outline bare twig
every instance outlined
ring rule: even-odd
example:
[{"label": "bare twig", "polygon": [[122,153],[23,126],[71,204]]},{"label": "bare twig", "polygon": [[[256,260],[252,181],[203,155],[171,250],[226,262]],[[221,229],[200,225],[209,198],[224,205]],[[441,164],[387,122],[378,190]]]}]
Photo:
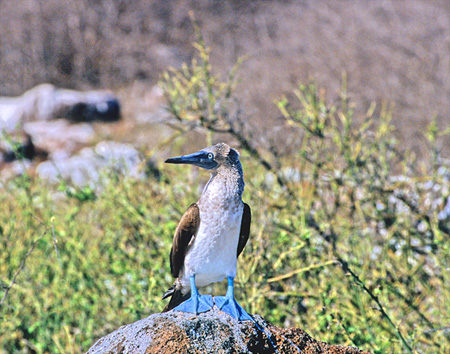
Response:
[{"label": "bare twig", "polygon": [[338,263],[338,261],[336,260],[330,260],[323,263],[315,264],[289,272],[289,273],[270,278],[267,281],[268,283],[275,282],[289,278],[301,273],[315,269],[325,267],[325,266]]},{"label": "bare twig", "polygon": [[0,305],[3,305],[8,293],[15,283],[18,276],[22,270],[28,257],[33,251],[38,243],[46,234],[49,230],[50,227],[46,227],[45,231],[42,233],[40,237],[34,241],[31,247],[22,260],[21,264],[18,269],[14,275],[12,280],[10,284],[5,290],[3,297],[0,302]]},{"label": "bare twig", "polygon": [[377,296],[372,293],[367,287],[363,281],[350,269],[347,262],[340,258],[337,259],[341,265],[342,269],[346,274],[350,274],[353,278],[362,288],[377,305],[379,310],[384,318],[388,321],[390,325],[393,329],[397,336],[401,341],[406,349],[410,354],[413,354],[412,348],[408,344],[396,325],[395,325],[390,317],[387,313]]},{"label": "bare twig", "polygon": [[55,231],[53,221],[54,221],[54,217],[53,216],[51,220],[52,222],[51,226],[52,232],[53,242],[54,244],[55,252],[57,256],[61,269],[62,268],[62,264],[59,252],[57,246],[57,240],[55,235]]}]

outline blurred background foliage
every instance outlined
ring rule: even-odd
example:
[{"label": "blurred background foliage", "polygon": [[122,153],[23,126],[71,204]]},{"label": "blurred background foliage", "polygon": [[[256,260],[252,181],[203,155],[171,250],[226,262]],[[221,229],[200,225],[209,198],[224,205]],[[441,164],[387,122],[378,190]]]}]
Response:
[{"label": "blurred background foliage", "polygon": [[[328,104],[316,83],[300,85],[291,98],[281,97],[274,102],[287,127],[296,134],[300,142],[298,151],[287,156],[268,140],[264,148],[255,146],[234,92],[236,67],[224,80],[213,73],[208,50],[198,29],[196,47],[199,55],[190,64],[166,72],[161,82],[177,133],[171,141],[173,154],[191,152],[183,144],[185,133],[194,128],[203,132],[206,140],[216,142],[224,137],[240,150],[246,181],[244,199],[253,209],[251,240],[239,260],[237,281],[239,302],[251,313],[260,314],[276,325],[301,327],[314,337],[332,343],[357,346],[374,353],[444,353],[450,350],[448,327],[450,313],[449,262],[450,258],[448,222],[440,217],[449,195],[448,167],[434,146],[447,132],[430,125],[425,135],[429,143],[429,164],[418,162],[413,155],[401,149],[393,134],[389,107],[382,107],[375,117],[375,106],[370,106],[358,125],[354,123],[353,103],[348,98],[344,76],[338,104]],[[208,174],[186,166],[165,167],[159,160],[160,174],[135,181],[117,174],[105,174],[101,191],[87,188],[77,190],[62,182],[57,190],[27,175],[12,180],[0,191],[0,202],[3,211],[0,215],[0,283],[5,292],[0,309],[0,353],[78,353],[86,350],[100,337],[123,325],[160,311],[165,303],[159,298],[171,283],[168,256],[176,224],[184,211],[200,195]],[[215,284],[202,292],[217,294],[225,291],[225,284]]]},{"label": "blurred background foliage", "polygon": [[[450,113],[450,68],[447,61],[450,56],[450,3],[446,0],[418,0],[404,1],[386,0],[339,2],[332,0],[313,1],[303,0],[254,0],[250,1],[182,0],[163,1],[153,0],[79,0],[17,0],[0,2],[0,95],[19,95],[37,85],[46,82],[62,87],[80,90],[102,88],[115,90],[122,102],[126,120],[129,114],[136,114],[147,99],[150,89],[170,65],[179,69],[183,62],[191,61],[196,52],[192,45],[196,35],[188,13],[192,10],[211,50],[211,61],[217,74],[226,75],[241,57],[246,57],[240,72],[242,84],[237,85],[236,92],[257,139],[261,136],[268,136],[288,154],[299,149],[295,137],[289,137],[290,130],[280,128],[283,121],[272,101],[284,95],[294,99],[293,88],[298,82],[316,81],[329,103],[338,103],[342,72],[348,73],[348,94],[352,99],[357,120],[363,116],[371,102],[392,102],[393,124],[396,128],[395,136],[418,155],[425,158],[424,141],[421,136],[422,129],[435,116],[438,127],[445,129]],[[450,138],[438,142],[448,158]],[[382,105],[376,107],[376,118]],[[145,90],[138,90],[139,85],[145,85]]]}]

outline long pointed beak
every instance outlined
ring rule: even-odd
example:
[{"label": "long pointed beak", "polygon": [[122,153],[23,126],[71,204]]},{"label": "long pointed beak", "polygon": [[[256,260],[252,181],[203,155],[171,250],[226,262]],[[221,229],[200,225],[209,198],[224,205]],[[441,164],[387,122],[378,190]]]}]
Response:
[{"label": "long pointed beak", "polygon": [[215,168],[218,164],[212,159],[208,157],[209,153],[202,151],[200,151],[195,153],[187,155],[177,157],[173,157],[166,160],[165,163],[182,164],[191,164],[206,169],[211,169]]}]

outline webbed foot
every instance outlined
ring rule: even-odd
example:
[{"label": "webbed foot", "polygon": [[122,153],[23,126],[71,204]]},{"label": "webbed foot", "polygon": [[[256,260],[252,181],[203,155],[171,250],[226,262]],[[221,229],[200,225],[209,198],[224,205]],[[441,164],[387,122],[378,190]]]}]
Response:
[{"label": "webbed foot", "polygon": [[212,309],[214,303],[211,295],[200,295],[196,287],[195,282],[195,275],[190,276],[191,296],[190,298],[174,308],[173,311],[178,311],[192,313],[196,315],[203,312],[206,312]]},{"label": "webbed foot", "polygon": [[239,321],[243,321],[247,320],[254,321],[254,320],[242,307],[235,299],[227,296],[217,296],[219,297],[214,297],[214,301],[217,307],[222,311],[239,320]]},{"label": "webbed foot", "polygon": [[177,311],[192,313],[196,315],[203,312],[206,312],[212,309],[213,305],[213,300],[211,295],[196,295],[192,294],[190,298],[179,305],[172,310]]},{"label": "webbed foot", "polygon": [[241,321],[250,320],[255,322],[253,318],[244,310],[234,298],[234,277],[229,276],[228,278],[227,276],[228,284],[227,292],[225,296],[214,297],[214,301],[216,305],[220,310]]}]

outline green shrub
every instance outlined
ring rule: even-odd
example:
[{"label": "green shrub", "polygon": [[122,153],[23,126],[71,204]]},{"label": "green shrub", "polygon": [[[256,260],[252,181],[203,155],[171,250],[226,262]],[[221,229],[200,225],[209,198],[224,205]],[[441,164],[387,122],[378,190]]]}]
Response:
[{"label": "green shrub", "polygon": [[[448,231],[437,216],[450,192],[442,169],[444,164],[436,150],[431,149],[433,164],[424,168],[407,152],[402,152],[392,134],[388,109],[382,108],[378,114],[372,106],[359,125],[354,123],[351,105],[343,87],[341,103],[328,105],[314,84],[302,86],[295,92],[298,102],[282,98],[276,102],[291,132],[298,137],[295,154],[287,155],[268,144],[264,146],[251,139],[245,121],[233,101],[234,71],[225,83],[212,72],[206,48],[200,37],[198,45],[200,56],[191,66],[166,74],[162,83],[170,110],[178,120],[182,133],[194,128],[203,130],[208,140],[216,142],[218,133],[225,133],[239,142],[246,183],[244,199],[252,208],[253,217],[250,241],[239,260],[237,282],[237,299],[251,313],[258,313],[278,326],[299,326],[316,338],[333,343],[356,346],[376,353],[421,352],[449,352],[450,342],[446,328],[450,318],[449,260]],[[59,190],[27,176],[8,182],[0,192],[0,284],[8,292],[0,308],[0,353],[78,353],[86,350],[100,337],[123,325],[160,311],[166,303],[159,299],[171,282],[168,256],[176,224],[187,207],[198,198],[202,184],[209,178],[205,172],[197,182],[189,179],[191,167],[174,166],[163,170],[160,180],[134,181],[120,177],[109,179],[101,193],[85,189],[78,191],[62,184]],[[225,284],[217,284],[202,290],[214,294],[225,293]],[[428,133],[431,148],[440,133],[432,126]],[[8,289],[16,273],[15,285]]]}]

